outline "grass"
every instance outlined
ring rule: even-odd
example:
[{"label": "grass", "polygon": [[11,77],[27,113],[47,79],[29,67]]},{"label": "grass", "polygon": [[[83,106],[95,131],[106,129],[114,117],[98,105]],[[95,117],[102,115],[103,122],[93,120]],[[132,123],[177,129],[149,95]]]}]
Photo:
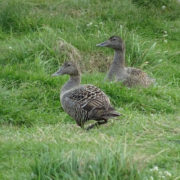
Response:
[{"label": "grass", "polygon": [[[179,125],[180,91],[180,72],[179,63],[180,53],[179,49],[180,45],[180,15],[178,2],[174,0],[148,1],[130,0],[124,1],[108,0],[91,0],[71,0],[67,1],[49,0],[0,0],[0,123],[0,179],[43,179],[104,179],[141,179],[145,180],[158,179],[180,179],[180,130]],[[83,73],[82,83],[94,84],[102,89],[110,98],[112,103],[122,116],[97,129],[87,132],[81,129],[76,125],[74,120],[65,113],[60,105],[59,98],[59,90],[69,77],[53,78],[51,76],[65,60],[78,60]],[[109,49],[102,49],[94,46],[115,34],[122,37],[126,44],[126,64],[132,66],[141,68],[156,80],[156,84],[147,89],[123,87],[121,83],[108,83],[103,81],[105,74],[112,60],[113,52]]]}]

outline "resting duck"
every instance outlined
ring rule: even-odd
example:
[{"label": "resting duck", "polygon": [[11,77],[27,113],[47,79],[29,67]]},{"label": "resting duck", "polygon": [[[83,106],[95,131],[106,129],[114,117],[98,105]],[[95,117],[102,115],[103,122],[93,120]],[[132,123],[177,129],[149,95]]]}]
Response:
[{"label": "resting duck", "polygon": [[153,83],[155,79],[151,79],[146,73],[139,69],[131,67],[125,67],[125,46],[122,39],[118,36],[112,36],[106,41],[102,43],[95,45],[101,47],[106,47],[114,49],[115,52],[114,59],[111,65],[108,73],[106,79],[110,81],[114,81],[112,80],[118,81],[122,81],[125,86],[130,87],[136,86],[141,85],[139,86],[147,87]]},{"label": "resting duck", "polygon": [[94,120],[98,121],[94,124],[89,126],[87,129],[88,130],[94,127],[95,126],[107,123],[109,118],[119,116],[120,114],[115,111],[115,110],[110,103],[110,101],[107,95],[101,90],[95,86],[89,84],[85,85],[80,85],[81,78],[80,76],[80,72],[77,66],[74,62],[68,61],[70,62],[65,62],[61,68],[55,73],[51,76],[65,75],[64,74],[70,75],[70,78],[62,88],[60,94],[60,100],[63,108],[66,113],[76,120],[77,125],[78,125],[83,128],[84,127],[84,123],[89,120]]}]

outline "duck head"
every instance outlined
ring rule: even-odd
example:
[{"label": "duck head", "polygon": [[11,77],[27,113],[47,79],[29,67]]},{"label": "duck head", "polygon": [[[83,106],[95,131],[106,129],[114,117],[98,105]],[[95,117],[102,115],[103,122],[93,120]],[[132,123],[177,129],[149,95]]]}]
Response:
[{"label": "duck head", "polygon": [[71,61],[68,61],[66,62],[60,67],[58,71],[52,74],[52,76],[66,75],[65,74],[72,76],[75,76],[79,75],[79,71],[76,64],[75,63]]},{"label": "duck head", "polygon": [[125,48],[123,41],[119,36],[112,36],[106,41],[101,43],[96,45],[96,46],[101,47],[106,47],[111,48],[115,50],[119,50],[123,51]]}]

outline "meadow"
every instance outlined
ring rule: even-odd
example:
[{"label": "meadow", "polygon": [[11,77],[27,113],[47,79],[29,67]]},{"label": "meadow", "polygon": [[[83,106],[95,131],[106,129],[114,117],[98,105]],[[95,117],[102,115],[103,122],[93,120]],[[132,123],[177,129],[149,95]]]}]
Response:
[{"label": "meadow", "polygon": [[[163,180],[180,180],[180,50],[180,3],[175,0],[50,0],[0,0],[0,180],[22,180],[26,179],[41,180],[56,180],[60,179],[71,180]],[[106,125],[86,131],[77,126],[74,120],[65,113],[60,105],[59,96],[60,89],[67,80],[69,76],[57,77],[50,77],[66,60],[75,60],[79,62],[82,72],[82,83],[87,83],[95,85],[103,90],[110,98],[113,105],[122,116],[111,120]],[[99,48],[95,45],[105,40],[113,35],[119,35],[124,39],[126,46],[126,65],[140,68],[156,79],[156,83],[148,88],[135,87],[130,89],[119,83],[110,83],[104,81],[105,74],[113,58],[113,51],[107,48]]]}]

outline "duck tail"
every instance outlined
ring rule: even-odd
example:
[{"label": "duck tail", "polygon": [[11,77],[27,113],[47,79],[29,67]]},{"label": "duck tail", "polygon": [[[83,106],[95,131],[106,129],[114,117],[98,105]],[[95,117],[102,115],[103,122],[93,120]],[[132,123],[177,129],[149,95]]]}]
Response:
[{"label": "duck tail", "polygon": [[116,110],[112,107],[110,107],[107,112],[107,116],[114,117],[120,116],[121,114],[119,112],[115,111]]},{"label": "duck tail", "polygon": [[115,111],[110,111],[109,114],[110,116],[115,117],[121,116],[121,114]]}]

